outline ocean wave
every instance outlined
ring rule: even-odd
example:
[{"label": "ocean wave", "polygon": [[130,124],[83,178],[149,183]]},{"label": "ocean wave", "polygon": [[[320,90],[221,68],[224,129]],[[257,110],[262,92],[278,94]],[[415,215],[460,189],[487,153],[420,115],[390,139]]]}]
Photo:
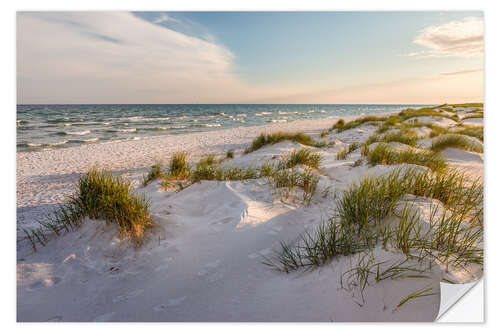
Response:
[{"label": "ocean wave", "polygon": [[161,131],[170,129],[167,127],[158,126],[156,127],[150,127],[140,128],[137,130],[144,131]]},{"label": "ocean wave", "polygon": [[275,123],[284,123],[288,121],[287,119],[270,119],[272,120],[268,120],[268,122]]},{"label": "ocean wave", "polygon": [[274,113],[271,112],[258,112],[260,113],[256,113],[256,116],[270,115]]},{"label": "ocean wave", "polygon": [[19,146],[30,147],[34,148],[39,147],[51,147],[63,145],[69,142],[67,141],[69,140],[63,140],[63,141],[52,143],[28,143],[17,145]]},{"label": "ocean wave", "polygon": [[47,124],[48,123],[54,124],[67,122],[67,119],[61,118],[57,118],[59,119],[51,119],[47,120]]},{"label": "ocean wave", "polygon": [[131,128],[129,129],[119,129],[116,131],[121,132],[135,132],[138,130],[135,128]]},{"label": "ocean wave", "polygon": [[126,120],[132,122],[148,122],[161,121],[168,120],[171,118],[169,117],[150,117],[136,116],[132,116],[134,117],[120,118],[118,119],[121,120]]},{"label": "ocean wave", "polygon": [[132,117],[122,118],[125,119],[132,122],[142,121],[145,118],[141,116],[133,116],[135,117]]},{"label": "ocean wave", "polygon": [[46,144],[48,146],[56,146],[63,145],[69,142],[67,141],[69,140],[64,140],[59,142]]},{"label": "ocean wave", "polygon": [[205,127],[219,127],[222,125],[218,123],[214,123],[216,124],[200,124],[200,126]]},{"label": "ocean wave", "polygon": [[50,124],[55,124],[73,122],[82,122],[86,121],[82,118],[76,119],[72,119],[68,117],[62,117],[64,118],[49,119],[45,121]]},{"label": "ocean wave", "polygon": [[68,135],[80,135],[78,136],[90,134],[92,132],[89,130],[84,130],[86,131],[74,132],[64,132]]}]

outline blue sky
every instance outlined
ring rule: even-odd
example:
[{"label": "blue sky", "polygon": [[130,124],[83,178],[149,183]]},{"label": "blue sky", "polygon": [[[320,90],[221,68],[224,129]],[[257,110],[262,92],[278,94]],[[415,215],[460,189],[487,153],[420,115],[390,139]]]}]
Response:
[{"label": "blue sky", "polygon": [[[67,91],[67,96],[59,96],[60,102],[117,103],[260,103],[371,103],[429,103],[459,98],[464,101],[482,99],[482,12],[144,12],[124,13],[60,12],[56,13],[22,13],[18,15],[18,51],[25,50],[18,58],[18,98],[23,102],[56,102],[55,90]],[[57,66],[54,56],[66,64],[69,71],[62,75],[38,68]],[[92,85],[92,76],[83,69],[88,68],[90,73],[99,71],[99,92],[81,83]],[[55,88],[50,91],[36,92],[35,85],[42,83]],[[37,41],[49,35],[56,39],[48,46]],[[72,82],[83,88],[68,92],[68,82]],[[120,86],[129,92],[126,97],[119,93]],[[144,88],[146,77],[153,79]],[[126,79],[128,84],[116,81]],[[121,74],[116,68],[124,68]],[[89,55],[82,59],[82,53]]]},{"label": "blue sky", "polygon": [[[466,62],[461,59],[434,59],[419,63],[400,55],[425,49],[411,43],[417,32],[426,27],[468,17],[481,17],[481,12],[292,12],[175,12],[171,13],[145,12],[135,14],[144,19],[152,22],[166,14],[172,19],[157,24],[195,36],[219,41],[235,54],[236,72],[250,83],[279,83],[285,80],[296,80],[322,78],[331,75],[352,76],[354,66],[356,71],[381,71],[385,73],[414,74],[423,70],[434,71],[433,65],[452,71],[467,66],[480,66],[481,59],[470,59]],[[381,67],[375,70],[375,65]]]}]

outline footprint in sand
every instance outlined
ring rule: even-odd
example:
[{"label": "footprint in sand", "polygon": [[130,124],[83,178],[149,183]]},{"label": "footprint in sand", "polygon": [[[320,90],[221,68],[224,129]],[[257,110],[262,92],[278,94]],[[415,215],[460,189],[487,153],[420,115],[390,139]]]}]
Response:
[{"label": "footprint in sand", "polygon": [[116,296],[113,300],[113,303],[117,303],[120,302],[125,301],[131,298],[136,297],[143,293],[144,290],[143,289],[139,289],[139,290],[132,291],[128,293]]},{"label": "footprint in sand", "polygon": [[173,307],[178,305],[184,301],[187,297],[185,296],[183,296],[178,298],[167,300],[169,301],[165,304],[160,304],[152,308],[156,311],[158,312],[163,310],[169,307]]}]

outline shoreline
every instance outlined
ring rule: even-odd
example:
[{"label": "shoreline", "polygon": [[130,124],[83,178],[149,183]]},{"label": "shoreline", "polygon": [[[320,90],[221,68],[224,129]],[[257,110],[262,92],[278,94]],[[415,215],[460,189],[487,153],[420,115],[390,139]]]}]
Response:
[{"label": "shoreline", "polygon": [[[184,134],[157,136],[128,141],[99,143],[80,146],[32,152],[16,152],[17,209],[36,206],[62,202],[64,198],[72,189],[72,185],[80,173],[86,172],[90,167],[95,166],[122,174],[128,174],[134,179],[141,175],[154,163],[159,160],[166,162],[172,153],[179,151],[186,151],[190,162],[196,161],[203,156],[209,154],[220,155],[231,149],[237,152],[241,152],[262,132],[282,131],[301,132],[315,136],[331,127],[337,120],[341,118],[347,121],[360,117],[357,115],[345,117],[335,117],[301,120],[285,123],[277,123],[262,125]],[[380,116],[391,114],[390,112],[373,114]]]},{"label": "shoreline", "polygon": [[[16,152],[17,166],[17,176],[25,176],[23,168],[25,160],[32,158],[31,161],[43,161],[44,157],[48,157],[53,158],[60,154],[63,159],[67,155],[71,155],[99,150],[104,150],[108,153],[112,153],[121,149],[130,149],[130,146],[152,146],[163,143],[172,144],[171,141],[188,142],[186,149],[196,149],[197,145],[192,143],[193,139],[201,136],[203,140],[198,146],[205,148],[213,143],[217,145],[223,144],[227,145],[227,149],[238,149],[238,147],[251,142],[252,139],[257,136],[263,131],[302,131],[308,134],[319,134],[322,130],[326,130],[332,126],[336,120],[341,119],[348,121],[360,117],[360,115],[340,117],[330,117],[302,120],[297,120],[285,123],[275,123],[263,125],[249,126],[241,126],[227,129],[215,130],[182,134],[169,134],[157,136],[145,137],[136,140],[116,141],[95,143],[74,147],[58,148],[39,151],[20,151]],[[151,152],[144,152],[138,155],[146,155],[150,159],[148,163],[143,165],[145,167],[154,162],[154,158],[160,158],[160,156],[153,156],[153,154],[165,153],[171,152],[170,147],[161,150],[156,148]],[[385,116],[395,112],[381,113],[366,114],[362,116]],[[225,148],[220,148],[215,151],[225,152]],[[227,142],[232,139],[238,139],[238,142]],[[138,163],[134,163],[130,167],[136,168]],[[27,172],[26,176],[34,175],[36,174]],[[182,147],[176,150],[183,150]],[[106,167],[105,163],[102,167]],[[82,170],[78,168],[75,170]],[[39,174],[46,174],[42,172]],[[112,171],[118,171],[118,169]]]}]

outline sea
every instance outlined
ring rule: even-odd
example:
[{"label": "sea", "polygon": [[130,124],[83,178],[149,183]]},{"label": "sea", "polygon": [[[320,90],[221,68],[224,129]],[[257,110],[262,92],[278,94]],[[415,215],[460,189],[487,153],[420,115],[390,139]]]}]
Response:
[{"label": "sea", "polygon": [[400,111],[406,108],[417,108],[425,105],[323,104],[192,104],[113,105],[109,104],[101,105],[86,104],[82,105],[34,105],[17,105],[17,151],[33,151],[62,148],[113,141],[138,140],[142,138],[161,135],[170,135],[217,130],[245,126],[252,126],[273,123],[285,123],[300,119],[329,118]]}]

